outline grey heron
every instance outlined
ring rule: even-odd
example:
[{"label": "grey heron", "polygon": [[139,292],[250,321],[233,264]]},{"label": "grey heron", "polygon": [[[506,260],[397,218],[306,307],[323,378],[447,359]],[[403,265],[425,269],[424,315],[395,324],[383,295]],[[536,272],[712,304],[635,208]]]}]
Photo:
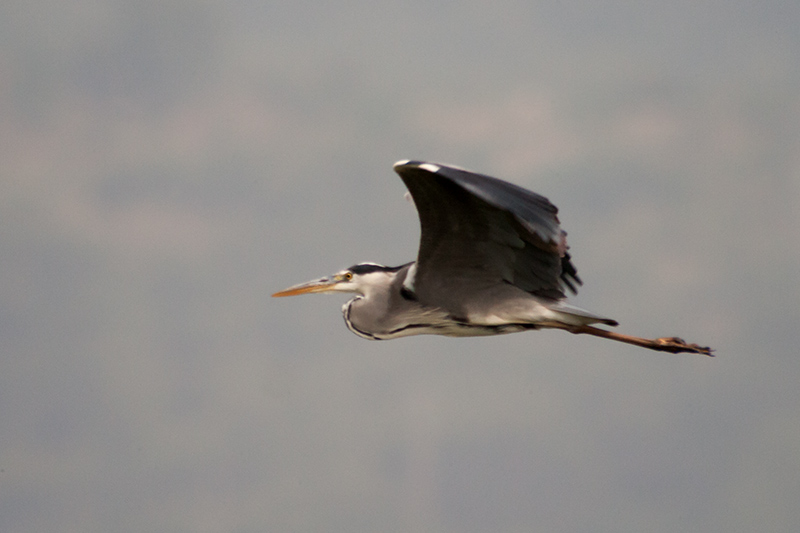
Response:
[{"label": "grey heron", "polygon": [[566,290],[577,293],[576,286],[582,284],[568,250],[565,231],[561,229],[556,208],[547,198],[508,182],[453,166],[405,160],[395,164],[394,169],[404,182],[417,209],[421,226],[421,237],[417,260],[397,267],[388,267],[373,263],[357,264],[332,275],[290,287],[272,295],[276,297],[325,292],[343,292],[356,294],[342,307],[346,325],[355,334],[371,340],[389,339],[411,335],[482,336],[548,328],[560,329],[576,334],[588,334],[670,353],[690,352],[713,356],[710,348],[687,343],[676,337],[648,339],[619,334],[593,325],[617,326],[617,322],[566,303]]}]

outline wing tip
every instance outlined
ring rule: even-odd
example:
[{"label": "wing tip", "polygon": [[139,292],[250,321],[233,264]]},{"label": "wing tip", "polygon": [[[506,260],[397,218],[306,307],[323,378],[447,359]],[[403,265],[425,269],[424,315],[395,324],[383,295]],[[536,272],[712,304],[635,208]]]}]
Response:
[{"label": "wing tip", "polygon": [[397,173],[406,168],[415,168],[425,170],[432,173],[437,173],[443,170],[450,170],[470,173],[471,174],[477,174],[477,173],[456,165],[440,163],[435,163],[416,160],[411,160],[406,159],[397,161],[393,166],[393,168]]},{"label": "wing tip", "polygon": [[398,173],[405,169],[421,169],[432,173],[436,173],[440,171],[443,165],[411,160],[401,160],[394,163],[393,168]]}]

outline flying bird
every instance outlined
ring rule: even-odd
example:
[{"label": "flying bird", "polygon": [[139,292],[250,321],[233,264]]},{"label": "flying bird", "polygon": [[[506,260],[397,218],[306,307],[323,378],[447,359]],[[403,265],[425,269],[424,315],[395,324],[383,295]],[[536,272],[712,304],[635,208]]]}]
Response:
[{"label": "flying bird", "polygon": [[660,351],[675,353],[688,352],[713,356],[713,350],[672,337],[648,339],[619,334],[595,325],[618,326],[618,321],[589,312],[566,302],[567,290],[575,294],[582,283],[568,251],[565,231],[560,228],[556,207],[545,197],[499,179],[443,164],[404,160],[396,163],[394,169],[405,183],[420,217],[421,237],[417,260],[393,268],[374,263],[360,263],[329,276],[290,287],[272,295],[278,297],[312,293],[346,292],[356,295],[342,307],[346,326],[354,333],[367,339],[380,340],[413,335],[483,336],[549,328],[606,338]]}]

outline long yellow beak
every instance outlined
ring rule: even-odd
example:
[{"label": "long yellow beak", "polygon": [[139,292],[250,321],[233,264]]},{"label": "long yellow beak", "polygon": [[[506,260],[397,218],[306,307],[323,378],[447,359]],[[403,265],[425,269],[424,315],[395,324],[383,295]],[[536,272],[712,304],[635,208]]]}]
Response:
[{"label": "long yellow beak", "polygon": [[273,297],[281,297],[292,296],[309,293],[326,292],[336,290],[335,288],[339,280],[334,277],[329,278],[327,277],[292,286],[284,290],[272,294]]}]

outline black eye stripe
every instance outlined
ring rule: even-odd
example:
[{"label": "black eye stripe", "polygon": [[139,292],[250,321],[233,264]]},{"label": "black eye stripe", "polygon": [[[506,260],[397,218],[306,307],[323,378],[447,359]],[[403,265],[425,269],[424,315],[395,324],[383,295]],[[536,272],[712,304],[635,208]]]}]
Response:
[{"label": "black eye stripe", "polygon": [[366,274],[374,272],[395,272],[406,265],[402,265],[397,267],[390,267],[369,263],[364,263],[360,264],[354,265],[345,270],[355,275],[359,275]]}]

